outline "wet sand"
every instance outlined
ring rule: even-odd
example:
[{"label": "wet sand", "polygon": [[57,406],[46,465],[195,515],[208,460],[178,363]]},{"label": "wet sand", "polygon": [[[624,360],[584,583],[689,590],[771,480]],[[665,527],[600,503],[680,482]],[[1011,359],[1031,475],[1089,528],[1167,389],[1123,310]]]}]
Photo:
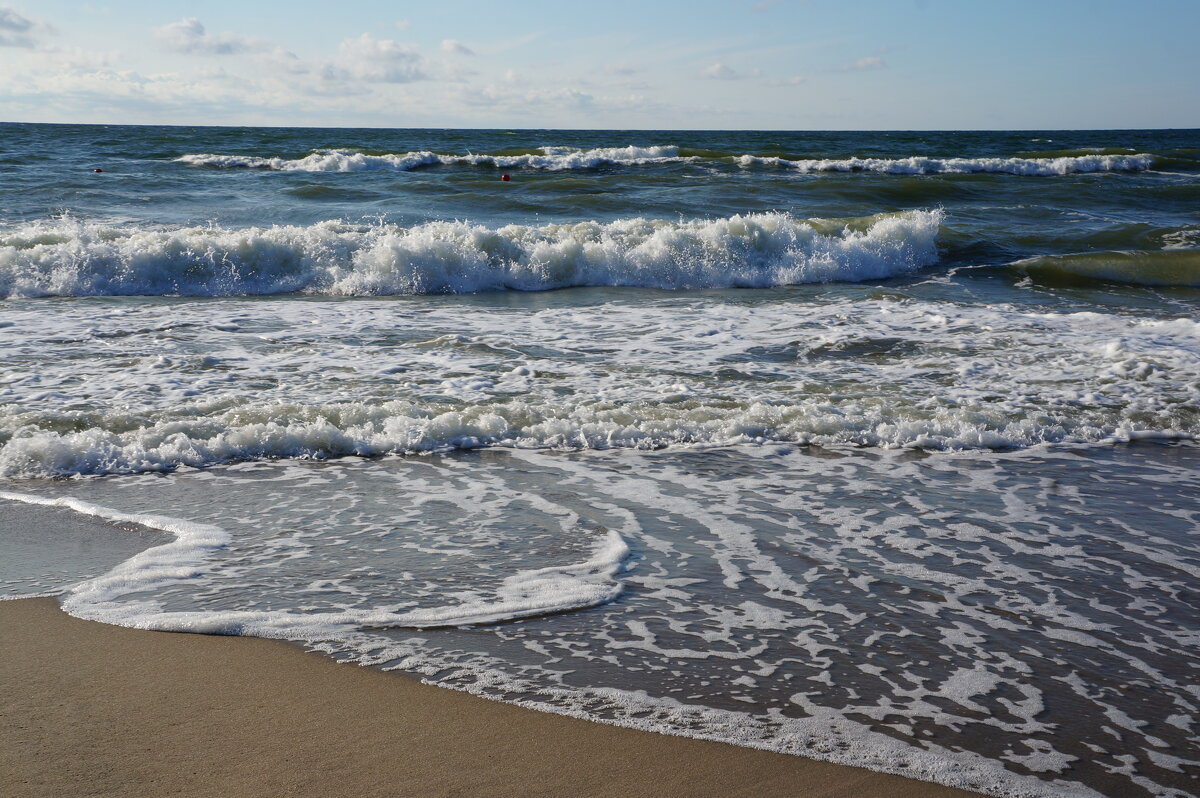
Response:
[{"label": "wet sand", "polygon": [[424,684],[408,676],[341,664],[279,641],[139,631],[75,619],[62,612],[52,598],[0,602],[0,793],[10,798],[41,796],[348,796],[768,796],[946,798],[973,793],[797,757],[613,727],[524,709]]}]

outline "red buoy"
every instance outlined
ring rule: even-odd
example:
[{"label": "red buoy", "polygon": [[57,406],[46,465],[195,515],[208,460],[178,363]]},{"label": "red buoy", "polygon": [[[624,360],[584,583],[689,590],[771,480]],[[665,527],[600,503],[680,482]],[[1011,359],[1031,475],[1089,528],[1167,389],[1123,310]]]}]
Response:
[{"label": "red buoy", "polygon": [[502,174],[500,179],[505,182],[510,181],[510,175],[506,173]]},{"label": "red buoy", "polygon": [[101,173],[104,171],[103,170],[99,168],[92,169],[93,173]]}]

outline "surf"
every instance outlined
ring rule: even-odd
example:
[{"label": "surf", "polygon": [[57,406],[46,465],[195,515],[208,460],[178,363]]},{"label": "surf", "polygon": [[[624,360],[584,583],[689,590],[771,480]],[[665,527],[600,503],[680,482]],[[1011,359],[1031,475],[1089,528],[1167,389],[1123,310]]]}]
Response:
[{"label": "surf", "polygon": [[937,239],[943,212],[918,210],[843,220],[800,219],[778,212],[686,221],[639,218],[536,226],[510,225],[495,228],[459,221],[437,221],[409,227],[390,224],[366,225],[339,222],[236,229],[215,226],[148,229],[65,220],[31,223],[0,232],[0,297],[156,295],[189,296],[264,295],[294,293],[335,296],[455,294],[511,290],[534,291],[587,286],[628,286],[670,290],[765,287],[821,282],[882,279],[915,271],[938,262]]},{"label": "surf", "polygon": [[657,146],[643,147],[630,145],[622,147],[608,147],[583,150],[567,147],[554,146],[540,147],[538,152],[514,154],[459,154],[439,153],[427,150],[398,153],[371,154],[349,149],[320,149],[298,158],[204,153],[183,155],[175,160],[184,164],[221,168],[239,168],[302,172],[410,171],[423,167],[441,165],[489,166],[499,168],[524,168],[551,171],[591,169],[607,165],[637,165],[693,160],[689,157],[680,157],[678,148],[673,146]]},{"label": "surf", "polygon": [[735,161],[742,167],[777,167],[804,173],[841,172],[867,172],[883,174],[909,175],[995,173],[1022,176],[1058,176],[1070,174],[1097,172],[1132,172],[1150,170],[1155,162],[1155,156],[1148,154],[1122,155],[1087,154],[1081,155],[1039,158],[997,157],[937,157],[913,156],[902,158],[882,158],[860,157],[833,159],[805,159],[791,160],[779,157],[739,156]]}]

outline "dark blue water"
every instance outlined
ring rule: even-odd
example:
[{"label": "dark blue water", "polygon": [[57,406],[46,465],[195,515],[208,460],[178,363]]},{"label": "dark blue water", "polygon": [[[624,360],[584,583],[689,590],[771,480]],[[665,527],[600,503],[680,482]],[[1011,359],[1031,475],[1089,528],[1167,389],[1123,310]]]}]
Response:
[{"label": "dark blue water", "polygon": [[[1152,246],[1168,231],[1195,225],[1200,191],[1200,131],[1075,131],[832,133],[632,131],[493,131],[0,125],[0,149],[5,179],[0,204],[7,222],[32,220],[67,211],[84,219],[246,226],[373,218],[404,225],[461,218],[489,226],[629,218],[708,218],[764,211],[839,218],[916,208],[945,207],[965,240],[961,257],[993,260],[1096,248],[1086,237],[1099,236],[1112,249]],[[684,159],[646,165],[605,163],[589,168],[556,170],[515,167],[434,165],[401,171],[386,168],[349,172],[190,168],[174,160],[187,154],[219,154],[295,160],[321,149],[380,155],[427,151],[445,154],[524,154],[548,147],[588,149],[673,146]],[[872,158],[881,159],[933,158],[992,159],[1079,157],[1098,152],[1119,156],[1145,153],[1154,156],[1148,169],[1137,171],[1104,170],[1035,181],[998,173],[901,175],[826,172],[798,174],[786,167],[740,167],[733,159],[742,154],[787,160]],[[502,170],[516,175],[508,186],[496,179]]]}]

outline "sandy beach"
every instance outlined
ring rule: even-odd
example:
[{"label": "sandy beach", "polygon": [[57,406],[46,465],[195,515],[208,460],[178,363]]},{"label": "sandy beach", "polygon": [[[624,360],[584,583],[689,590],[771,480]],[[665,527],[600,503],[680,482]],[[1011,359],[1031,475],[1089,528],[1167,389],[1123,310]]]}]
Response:
[{"label": "sandy beach", "polygon": [[428,685],[402,675],[341,664],[278,641],[138,631],[76,619],[63,613],[52,598],[0,602],[0,686],[0,783],[9,798],[44,796],[627,796],[872,796],[940,798],[970,793],[848,767],[726,745],[651,734],[527,710]]}]

